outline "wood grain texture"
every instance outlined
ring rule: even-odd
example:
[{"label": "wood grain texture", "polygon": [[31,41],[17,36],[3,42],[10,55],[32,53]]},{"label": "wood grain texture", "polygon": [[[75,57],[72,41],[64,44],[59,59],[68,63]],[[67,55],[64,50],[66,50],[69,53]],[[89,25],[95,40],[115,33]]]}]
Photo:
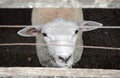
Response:
[{"label": "wood grain texture", "polygon": [[64,69],[60,68],[62,69],[58,68],[35,68],[23,67],[25,68],[21,67],[7,68],[2,68],[1,66],[0,71],[0,76],[4,76],[2,75],[9,76],[68,76],[83,77],[120,77],[120,70],[106,70],[104,69],[105,70],[101,69]]}]

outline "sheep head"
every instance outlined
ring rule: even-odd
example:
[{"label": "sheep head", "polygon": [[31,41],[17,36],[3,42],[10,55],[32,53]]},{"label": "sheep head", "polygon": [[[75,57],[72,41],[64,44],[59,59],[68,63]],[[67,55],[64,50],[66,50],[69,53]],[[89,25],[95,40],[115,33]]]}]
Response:
[{"label": "sheep head", "polygon": [[[46,43],[47,44],[48,44],[49,55],[53,57],[52,58],[55,60],[53,62],[54,66],[59,67],[67,67],[67,68],[72,66],[74,62],[73,62],[74,60],[73,55],[74,51],[77,38],[78,32],[81,31],[88,31],[98,28],[99,26],[102,26],[102,24],[96,22],[90,21],[83,21],[79,23],[79,24],[75,22],[69,21],[62,19],[56,19],[42,26],[29,26],[19,31],[18,34],[22,36],[29,37],[35,36],[39,36],[39,34],[43,34],[43,37]],[[85,25],[90,26],[98,26],[98,27],[92,28],[85,28],[83,29],[79,26],[87,26]],[[55,45],[49,45],[51,44],[57,44]],[[70,46],[67,46],[68,45]]]}]

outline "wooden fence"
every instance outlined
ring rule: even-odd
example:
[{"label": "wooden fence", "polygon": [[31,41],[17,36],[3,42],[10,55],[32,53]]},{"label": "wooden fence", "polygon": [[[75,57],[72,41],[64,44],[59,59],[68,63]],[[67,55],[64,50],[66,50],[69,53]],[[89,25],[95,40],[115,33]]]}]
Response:
[{"label": "wooden fence", "polygon": [[89,78],[87,77],[93,77],[91,78],[96,77],[103,78],[107,77],[109,78],[120,77],[120,70],[113,70],[97,69],[73,69],[75,68],[71,69],[73,68],[68,69],[60,68],[44,68],[28,67],[15,67],[5,68],[1,67],[0,70],[0,78],[78,78],[85,77]]}]

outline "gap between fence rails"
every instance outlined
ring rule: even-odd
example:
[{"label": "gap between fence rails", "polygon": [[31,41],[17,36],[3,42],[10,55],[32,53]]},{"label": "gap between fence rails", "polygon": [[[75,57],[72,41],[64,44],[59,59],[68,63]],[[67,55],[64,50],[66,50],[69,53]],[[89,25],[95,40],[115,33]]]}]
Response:
[{"label": "gap between fence rails", "polygon": [[76,46],[72,45],[68,45],[56,44],[43,44],[29,43],[2,43],[4,44],[0,44],[0,46],[33,46],[37,45],[44,46],[49,46],[47,45],[52,46],[67,46],[79,48],[83,47],[83,48],[96,49],[101,49],[114,50],[120,50],[120,48],[111,47],[107,47],[97,46],[84,46],[74,45]]},{"label": "gap between fence rails", "polygon": [[[45,27],[41,25],[42,26],[38,25],[34,25],[36,26],[29,25],[23,26],[24,25],[18,26],[14,25],[16,26],[12,25],[14,26],[6,25],[8,26],[4,25],[2,26],[0,26],[0,28],[22,28],[30,26],[31,27]],[[114,28],[118,28],[119,30],[120,26],[78,26],[81,28],[93,28],[97,27],[98,29],[98,27],[103,29]]]},{"label": "gap between fence rails", "polygon": [[[69,46],[73,47],[74,45],[66,45],[52,44],[42,44],[28,43],[3,43],[5,44],[0,44],[0,46],[12,46],[19,45],[17,46],[24,45],[29,46],[27,45],[32,46],[38,45],[45,46],[49,46],[47,45],[54,46]],[[120,50],[120,48],[110,47],[94,46],[83,46],[75,45],[76,49],[77,48],[82,48],[80,47],[87,48],[98,49],[102,49],[115,50]],[[20,26],[17,25],[13,26],[8,26],[4,25],[6,26],[0,26],[0,28],[19,28],[28,27],[29,26],[34,27],[34,26],[29,25],[27,26],[22,26],[24,25]],[[102,29],[107,28],[120,28],[120,26],[100,26],[99,27],[100,28],[104,28]],[[80,28],[90,28],[97,27],[99,26],[95,26],[80,26]],[[39,26],[37,27],[42,27],[44,26],[40,26],[36,25],[35,27],[36,27]]]}]

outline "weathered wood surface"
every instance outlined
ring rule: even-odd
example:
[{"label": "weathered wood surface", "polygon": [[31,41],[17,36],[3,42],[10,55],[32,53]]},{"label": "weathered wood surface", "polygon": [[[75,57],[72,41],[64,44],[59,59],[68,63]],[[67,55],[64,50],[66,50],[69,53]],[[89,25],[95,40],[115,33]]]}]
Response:
[{"label": "weathered wood surface", "polygon": [[115,0],[109,1],[111,0],[99,0],[97,1],[100,1],[100,5],[97,3],[96,2],[97,0],[4,0],[0,0],[0,7],[3,8],[19,8],[19,7],[23,8],[27,8],[40,7],[75,7],[90,8],[94,8],[92,7],[97,8],[120,8],[120,0]]},{"label": "weathered wood surface", "polygon": [[67,76],[82,77],[120,77],[120,70],[112,70],[98,69],[71,69],[57,68],[37,68],[23,67],[18,67],[4,68],[1,67],[0,70],[0,77],[7,76],[21,76],[26,77],[24,76],[30,77],[34,77],[32,78],[39,76]]}]

